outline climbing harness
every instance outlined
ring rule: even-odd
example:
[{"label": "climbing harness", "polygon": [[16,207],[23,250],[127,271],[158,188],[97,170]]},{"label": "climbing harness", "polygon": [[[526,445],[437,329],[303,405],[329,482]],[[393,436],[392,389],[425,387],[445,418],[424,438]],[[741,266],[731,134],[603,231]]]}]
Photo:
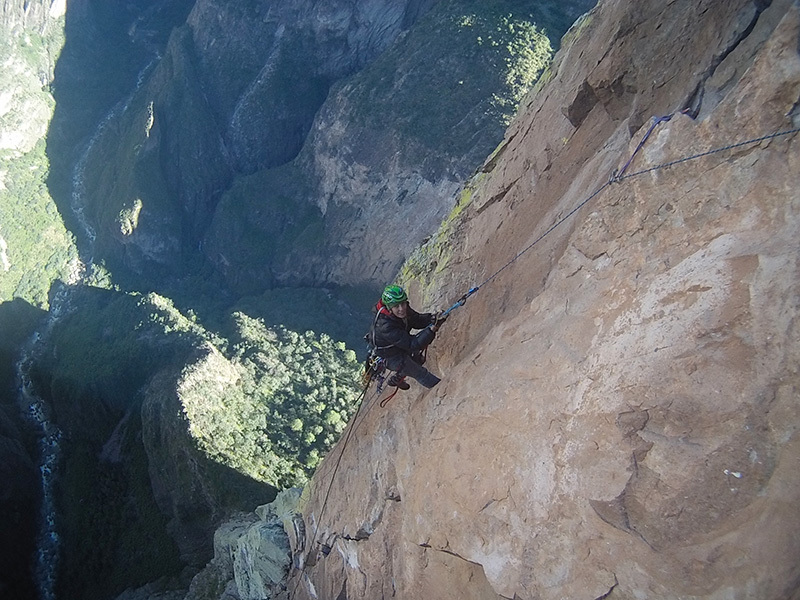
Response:
[{"label": "climbing harness", "polygon": [[[372,354],[367,359],[364,372],[362,376],[362,382],[365,388],[368,388],[372,381],[376,381],[376,394],[379,395],[383,392],[387,379],[386,372],[387,370],[385,358]],[[396,395],[400,388],[399,385],[389,396],[381,400],[379,404],[384,409],[390,400]],[[396,383],[405,380],[405,375],[399,376],[399,373],[388,378],[389,386],[394,385],[391,383],[392,377],[396,378]],[[427,347],[422,354],[424,364]]]},{"label": "climbing harness", "polygon": [[[367,347],[367,356],[362,377],[362,383],[367,387],[372,380],[377,382],[376,391],[378,395],[382,393],[386,379],[386,359],[377,352],[380,350],[385,350],[394,347],[394,344],[378,347],[376,333],[378,320],[381,314],[391,316],[387,301],[398,303],[407,301],[407,296],[404,290],[399,286],[388,286],[384,292],[381,299],[371,329],[364,337]],[[397,387],[392,394],[380,402],[380,406],[385,407],[401,388]],[[399,382],[404,380],[405,376],[400,374],[402,368],[389,379],[389,385],[393,385],[392,378]],[[427,355],[427,347],[419,352],[420,365],[425,363]],[[433,323],[443,322],[446,318],[446,313],[435,315]]]},{"label": "climbing harness", "polygon": [[378,346],[376,340],[376,330],[378,319],[381,314],[389,316],[391,315],[389,307],[385,304],[380,304],[379,302],[378,306],[371,330],[364,337],[368,347],[368,351],[371,356],[374,355],[376,350],[381,350],[390,348],[394,345]]},{"label": "climbing harness", "polygon": [[362,376],[362,382],[365,388],[369,386],[372,381],[377,381],[377,388],[379,392],[383,389],[385,378],[386,365],[383,357],[378,356],[371,352],[367,358],[363,375]]}]

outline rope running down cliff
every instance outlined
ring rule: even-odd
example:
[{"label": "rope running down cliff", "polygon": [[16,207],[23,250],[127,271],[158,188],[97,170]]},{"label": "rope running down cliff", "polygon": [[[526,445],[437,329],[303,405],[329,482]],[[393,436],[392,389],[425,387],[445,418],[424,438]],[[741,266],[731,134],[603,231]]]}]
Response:
[{"label": "rope running down cliff", "polygon": [[618,171],[614,171],[608,181],[577,205],[568,213],[559,219],[531,243],[500,268],[478,285],[471,288],[449,308],[443,313],[445,316],[458,307],[463,306],[468,298],[494,279],[545,238],[553,231],[565,222],[608,187],[613,184],[641,175],[725,151],[759,143],[767,140],[800,132],[800,127],[776,132],[756,138],[750,139],[681,158],[628,174],[625,172],[656,126],[660,123],[670,120],[672,115],[657,118],[638,145],[622,169]]},{"label": "rope running down cliff", "polygon": [[[335,462],[328,487],[325,494],[318,518],[315,523],[309,546],[309,551],[313,550],[319,530],[319,526],[322,521],[335,478],[337,474],[341,461],[351,436],[359,423],[358,417],[364,404],[364,400],[373,380],[371,376],[365,383],[363,390],[357,400],[357,408],[352,418],[350,426],[345,437],[338,457]],[[291,599],[294,595],[302,580],[301,578],[305,571],[305,559],[302,565],[299,569],[298,578],[289,597]],[[367,402],[368,407],[380,392],[376,391]]]},{"label": "rope running down cliff", "polygon": [[[628,174],[624,173],[632,163],[636,155],[643,146],[657,125],[671,119],[672,115],[656,118],[623,167],[619,171],[614,171],[608,180],[590,195],[579,203],[568,213],[559,219],[532,242],[496,271],[478,285],[472,288],[442,314],[447,315],[456,308],[463,306],[468,298],[493,280],[551,233],[574,215],[609,186],[637,176],[663,169],[711,155],[745,146],[752,145],[771,139],[800,132],[800,127],[781,131],[691,155]],[[358,418],[372,380],[366,382],[363,391],[358,399],[358,407],[352,419],[352,423],[342,443],[341,450],[334,466],[318,518],[316,522],[309,546],[309,550],[313,549],[337,472],[351,436],[359,422]],[[294,595],[302,580],[300,578],[305,571],[305,562],[304,562],[290,597]],[[372,396],[367,404],[372,403]]]}]

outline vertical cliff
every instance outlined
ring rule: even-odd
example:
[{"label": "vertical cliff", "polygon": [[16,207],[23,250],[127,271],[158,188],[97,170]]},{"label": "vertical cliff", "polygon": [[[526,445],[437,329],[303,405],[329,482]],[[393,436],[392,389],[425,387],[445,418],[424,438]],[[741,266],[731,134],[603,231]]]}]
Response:
[{"label": "vertical cliff", "polygon": [[200,263],[238,294],[250,294],[278,286],[380,285],[394,274],[405,256],[438,226],[450,197],[499,142],[520,97],[547,64],[561,35],[592,0],[557,2],[388,0],[260,2],[227,3],[214,0],[198,0],[150,69],[143,69],[135,91],[109,115],[85,160],[85,215],[97,232],[96,251],[114,270],[161,283]]},{"label": "vertical cliff", "polygon": [[[335,81],[316,114],[296,159],[282,167],[263,171],[240,181],[220,200],[204,242],[205,253],[229,283],[257,285],[381,285],[392,277],[413,248],[433,232],[447,211],[450,198],[500,140],[523,91],[527,90],[550,60],[559,39],[580,12],[595,4],[584,0],[576,2],[439,1],[362,70]],[[261,239],[273,243],[265,250],[252,242]],[[291,219],[285,216],[284,206],[292,206]],[[347,38],[355,37],[360,29],[353,29]]]},{"label": "vertical cliff", "polygon": [[64,16],[66,11],[66,0],[4,0],[0,5],[0,23],[11,31],[18,33],[25,31],[43,34],[53,20]]},{"label": "vertical cliff", "polygon": [[0,79],[0,118],[0,151],[10,151],[16,154],[29,152],[38,140],[44,136],[52,111],[52,98],[45,88],[52,80],[54,66],[63,41],[62,31],[66,3],[62,0],[55,2],[36,1],[28,2],[5,0],[0,6],[0,30],[3,36],[0,46],[0,55],[4,63],[3,75]]},{"label": "vertical cliff", "polygon": [[444,377],[435,390],[402,392],[384,408],[369,394],[347,438],[334,449],[315,475],[304,511],[306,539],[294,545],[296,566],[288,585],[290,598],[513,598],[517,599],[596,598],[798,598],[800,586],[800,497],[798,415],[800,174],[796,127],[800,126],[800,11],[796,2],[605,0],[570,31],[550,71],[522,107],[502,146],[471,182],[452,217],[404,270],[414,303],[423,309],[445,308],[474,285],[479,289],[452,316],[432,346],[433,369]]}]

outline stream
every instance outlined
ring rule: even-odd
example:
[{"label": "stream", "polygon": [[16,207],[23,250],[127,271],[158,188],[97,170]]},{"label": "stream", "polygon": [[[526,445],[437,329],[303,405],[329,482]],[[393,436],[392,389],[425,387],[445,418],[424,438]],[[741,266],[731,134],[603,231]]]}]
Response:
[{"label": "stream", "polygon": [[75,163],[72,174],[72,187],[70,208],[81,228],[80,234],[85,238],[83,256],[70,265],[68,281],[54,284],[57,291],[51,295],[49,313],[44,323],[31,337],[22,349],[16,368],[20,407],[28,420],[38,432],[39,470],[41,477],[41,504],[38,526],[34,572],[36,586],[41,600],[55,600],[60,550],[60,539],[58,531],[58,517],[55,500],[55,486],[61,454],[62,432],[53,421],[50,407],[36,392],[30,376],[31,368],[46,349],[47,342],[57,322],[72,311],[69,288],[85,284],[93,269],[93,257],[96,232],[85,215],[84,209],[86,201],[85,171],[94,147],[109,125],[126,112],[133,97],[146,80],[146,76],[158,62],[160,55],[156,55],[140,72],[135,86],[126,99],[117,103],[100,122]]}]

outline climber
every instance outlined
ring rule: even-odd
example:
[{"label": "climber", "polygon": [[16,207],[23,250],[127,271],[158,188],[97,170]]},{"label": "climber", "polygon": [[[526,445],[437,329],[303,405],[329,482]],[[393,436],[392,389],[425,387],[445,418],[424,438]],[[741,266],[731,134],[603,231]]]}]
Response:
[{"label": "climber", "polygon": [[[424,350],[433,340],[438,329],[447,317],[438,314],[426,313],[419,314],[409,306],[407,293],[400,286],[392,285],[386,287],[376,307],[376,315],[370,335],[373,353],[384,361],[386,368],[395,372],[388,381],[389,385],[405,390],[411,387],[405,380],[405,376],[410,376],[426,388],[431,388],[440,382],[439,378],[422,366],[425,361]],[[412,335],[411,329],[422,330]]]}]

